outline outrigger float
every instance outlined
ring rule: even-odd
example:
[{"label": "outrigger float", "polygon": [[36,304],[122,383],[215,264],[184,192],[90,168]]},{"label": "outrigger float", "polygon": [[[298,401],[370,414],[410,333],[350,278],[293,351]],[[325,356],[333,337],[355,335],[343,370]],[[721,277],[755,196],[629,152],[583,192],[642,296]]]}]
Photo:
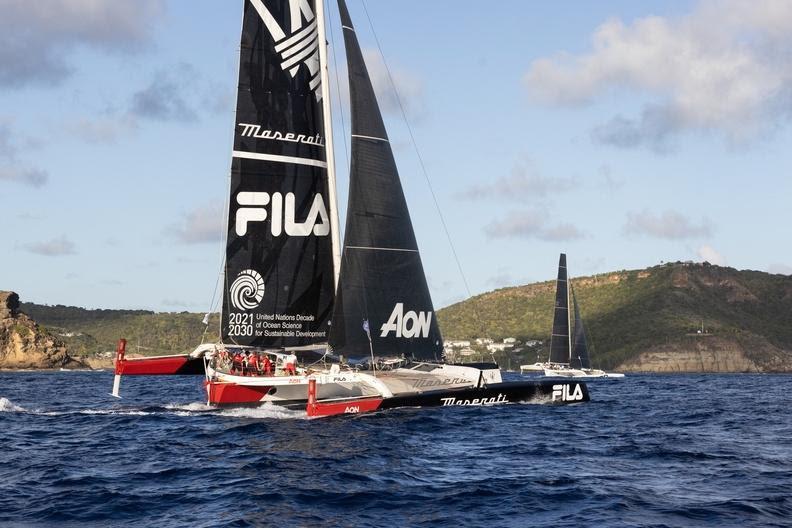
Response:
[{"label": "outrigger float", "polygon": [[[201,344],[190,354],[149,358],[125,358],[125,342],[119,343],[113,394],[118,397],[122,375],[204,374],[207,403],[211,405],[258,405],[265,403],[305,408],[313,416],[363,412],[405,406],[484,406],[538,400],[556,403],[577,403],[590,399],[584,382],[536,380],[505,383],[495,363],[448,364],[444,361],[442,340],[405,197],[388,137],[345,0],[338,0],[348,65],[351,124],[351,156],[346,226],[341,245],[332,139],[323,1],[308,0],[244,0],[235,132],[229,193],[220,344]],[[226,359],[237,354],[271,362],[275,370],[238,369]],[[299,367],[286,370],[296,354]]]}]

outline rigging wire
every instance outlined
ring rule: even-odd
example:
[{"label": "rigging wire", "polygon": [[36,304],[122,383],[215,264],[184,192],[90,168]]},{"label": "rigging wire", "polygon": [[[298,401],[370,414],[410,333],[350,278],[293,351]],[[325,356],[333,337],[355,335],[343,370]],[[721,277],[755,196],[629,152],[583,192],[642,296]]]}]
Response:
[{"label": "rigging wire", "polygon": [[[440,219],[442,227],[451,250],[466,291],[468,298],[474,299],[468,282],[441,209],[422,156],[418,147],[417,142],[395,83],[393,76],[385,58],[383,50],[376,32],[370,15],[367,8],[365,0],[360,0],[367,18],[392,89],[400,109],[401,114],[406,126],[422,172],[428,187],[437,213]],[[482,330],[486,334],[486,327],[478,311],[473,303],[475,316]]]},{"label": "rigging wire", "polygon": [[334,35],[332,14],[333,10],[328,8],[324,11],[328,13],[329,23],[331,42],[334,67],[334,74],[336,82],[336,98],[338,103],[339,111],[341,119],[342,133],[344,148],[345,159],[347,172],[349,172],[351,165],[351,158],[348,149],[346,129],[346,121],[343,106],[343,101],[341,97],[341,87],[336,49],[336,45]]}]

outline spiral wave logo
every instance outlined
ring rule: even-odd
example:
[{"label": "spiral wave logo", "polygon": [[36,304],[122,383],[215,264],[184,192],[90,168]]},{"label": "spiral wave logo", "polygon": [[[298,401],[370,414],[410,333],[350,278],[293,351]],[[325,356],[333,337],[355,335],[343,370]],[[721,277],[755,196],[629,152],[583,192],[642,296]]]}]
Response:
[{"label": "spiral wave logo", "polygon": [[229,291],[231,304],[237,309],[242,310],[250,310],[258,307],[264,295],[265,287],[263,277],[255,270],[248,269],[240,272],[232,284]]}]

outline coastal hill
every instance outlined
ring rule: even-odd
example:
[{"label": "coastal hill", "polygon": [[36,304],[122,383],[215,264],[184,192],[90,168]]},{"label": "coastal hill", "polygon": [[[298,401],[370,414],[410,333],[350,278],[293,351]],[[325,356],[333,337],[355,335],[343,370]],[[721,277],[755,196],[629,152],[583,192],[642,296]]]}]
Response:
[{"label": "coastal hill", "polygon": [[67,351],[67,347],[64,342],[41,327],[27,315],[19,312],[19,296],[13,292],[0,291],[0,368],[7,369],[40,369],[63,368],[82,368],[84,364],[72,358]]},{"label": "coastal hill", "polygon": [[[571,281],[587,328],[594,366],[622,371],[667,372],[792,372],[792,277],[704,264],[677,262],[639,270],[621,271],[576,278]],[[130,354],[152,355],[184,353],[193,349],[203,338],[209,342],[217,340],[218,316],[213,314],[206,335],[201,313],[160,313],[136,310],[90,310],[82,308],[22,303],[20,309],[65,343],[71,355],[85,358],[95,366],[110,366],[118,337],[126,337]],[[505,367],[547,358],[554,299],[555,280],[527,285],[498,289],[441,309],[437,315],[445,339],[502,338],[512,337],[522,341],[542,341],[539,345],[495,353],[495,359]]]},{"label": "coastal hill", "polygon": [[[792,372],[792,276],[776,275],[755,271],[744,271],[702,263],[666,263],[643,270],[621,271],[571,279],[591,345],[593,366],[624,371],[667,372]],[[484,335],[494,338],[514,337],[520,340],[543,340],[546,346],[537,355],[546,360],[554,304],[555,280],[522,286],[505,288],[480,295],[440,310],[438,316],[445,338],[468,339]]]}]

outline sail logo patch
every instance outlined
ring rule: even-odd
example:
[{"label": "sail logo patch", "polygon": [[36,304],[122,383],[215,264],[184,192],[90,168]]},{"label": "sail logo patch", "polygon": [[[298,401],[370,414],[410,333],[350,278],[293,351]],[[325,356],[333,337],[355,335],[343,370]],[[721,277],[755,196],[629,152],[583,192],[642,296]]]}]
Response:
[{"label": "sail logo patch", "polygon": [[280,65],[283,72],[288,71],[292,78],[296,76],[301,64],[305,65],[311,76],[309,86],[314,92],[317,101],[322,100],[319,58],[319,45],[317,21],[313,12],[309,0],[289,0],[290,28],[283,28],[273,16],[262,0],[251,0],[251,4],[257,12],[275,42],[275,51],[279,54],[281,61]]},{"label": "sail logo patch", "polygon": [[229,291],[230,297],[230,301],[233,307],[239,310],[251,310],[257,308],[264,296],[265,286],[263,278],[257,271],[251,269],[247,269],[240,272],[237,277],[231,285]]},{"label": "sail logo patch", "polygon": [[409,311],[404,313],[404,303],[397,303],[394,308],[389,318],[388,322],[382,325],[380,337],[387,337],[391,332],[395,332],[395,337],[399,338],[428,337],[431,323],[432,312],[421,312]]},{"label": "sail logo patch", "polygon": [[236,201],[241,207],[236,211],[235,220],[235,231],[238,236],[245,236],[248,231],[248,224],[252,222],[263,222],[270,218],[270,232],[275,238],[285,233],[289,236],[302,237],[313,235],[318,236],[327,236],[330,232],[330,221],[322,195],[316,193],[306,219],[302,222],[298,222],[295,218],[296,200],[294,193],[283,194],[279,192],[272,193],[260,192],[239,192],[236,196]]},{"label": "sail logo patch", "polygon": [[245,123],[238,123],[238,126],[242,128],[240,135],[242,137],[250,137],[260,139],[266,139],[277,140],[286,142],[299,143],[310,145],[324,146],[324,140],[320,134],[312,136],[306,136],[305,134],[285,133],[269,130],[262,130],[260,125]]},{"label": "sail logo patch", "polygon": [[569,390],[572,388],[567,384],[558,384],[553,386],[552,401],[578,401],[583,400],[583,393],[579,384],[576,384],[574,390]]}]

